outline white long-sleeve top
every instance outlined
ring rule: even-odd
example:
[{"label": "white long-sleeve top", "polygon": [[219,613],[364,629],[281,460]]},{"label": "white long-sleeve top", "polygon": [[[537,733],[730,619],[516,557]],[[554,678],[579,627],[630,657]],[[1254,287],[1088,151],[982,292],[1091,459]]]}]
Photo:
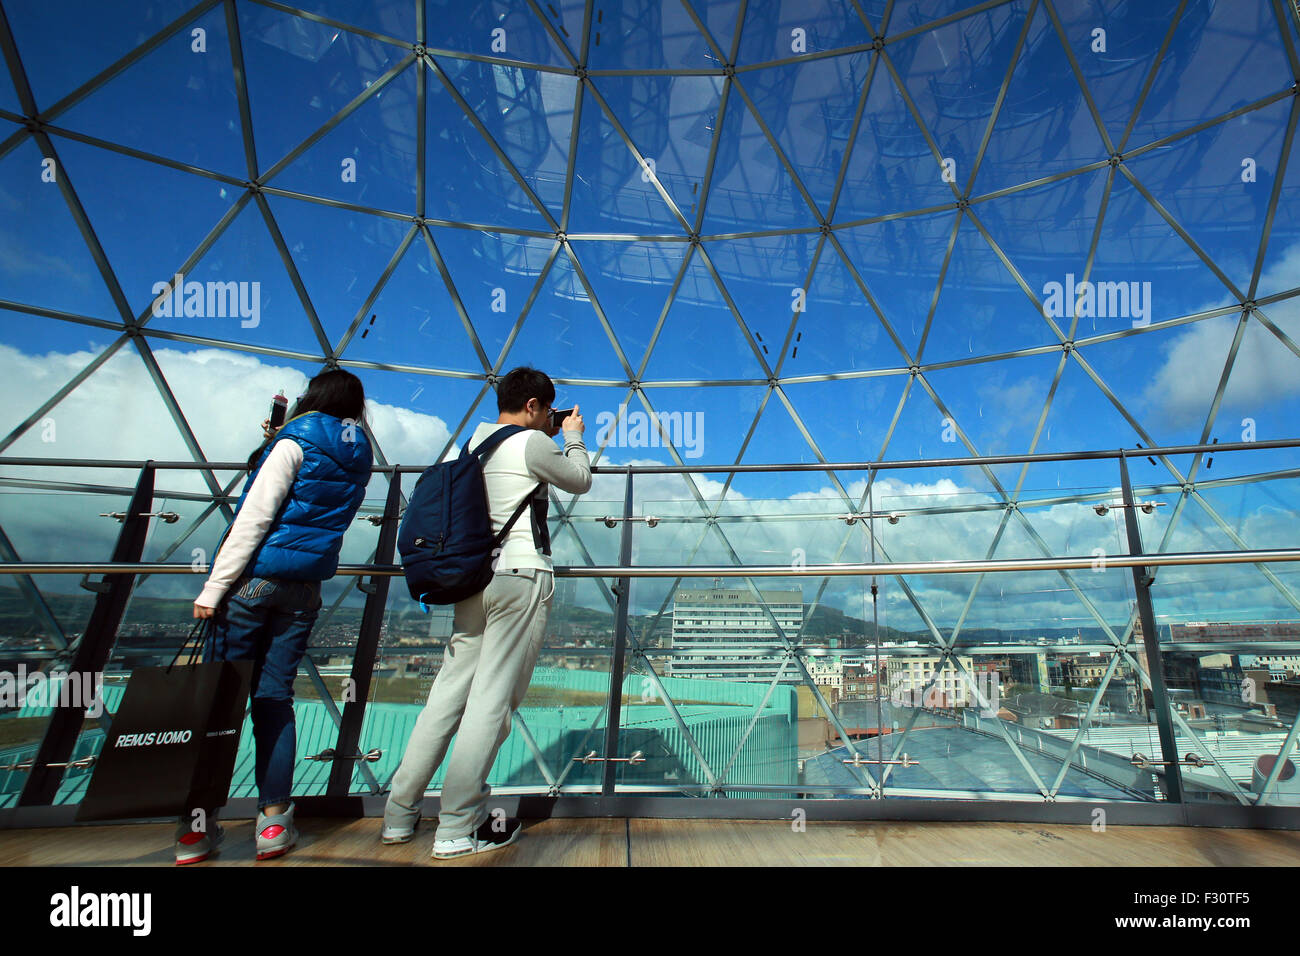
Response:
[{"label": "white long-sleeve top", "polygon": [[[499,533],[516,509],[541,481],[573,494],[582,494],[590,489],[592,479],[588,454],[579,431],[564,431],[564,451],[559,449],[552,438],[538,429],[529,429],[505,440],[488,457],[483,467],[484,478],[493,533]],[[554,568],[550,556],[543,554],[534,539],[529,513],[524,510],[503,543],[497,568],[534,568],[550,571]],[[504,424],[484,422],[478,425],[468,444],[471,451]],[[547,490],[543,487],[539,496],[544,498]]]},{"label": "white long-sleeve top", "polygon": [[263,540],[288,493],[303,462],[303,452],[299,443],[288,437],[275,442],[249,490],[224,542],[214,560],[208,580],[195,603],[202,606],[215,608],[235,581],[241,576],[254,552]]}]

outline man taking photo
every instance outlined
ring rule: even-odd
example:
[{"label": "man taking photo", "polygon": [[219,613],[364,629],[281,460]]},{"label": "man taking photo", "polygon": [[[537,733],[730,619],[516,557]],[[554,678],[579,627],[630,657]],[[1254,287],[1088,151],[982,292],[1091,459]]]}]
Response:
[{"label": "man taking photo", "polygon": [[[524,366],[510,371],[497,386],[498,420],[479,424],[468,444],[471,451],[500,428],[515,424],[528,430],[506,438],[484,461],[483,472],[493,533],[499,533],[531,493],[530,521],[517,520],[504,540],[488,588],[454,605],[453,633],[446,646],[443,663],[410,738],[386,804],[382,842],[403,844],[413,838],[422,797],[454,734],[457,739],[444,779],[433,857],[443,859],[486,851],[513,843],[521,829],[519,819],[492,819],[487,804],[492,790],[485,782],[500,748],[510,733],[512,714],[526,694],[544,635],[554,593],[553,572],[547,523],[548,484],[572,494],[586,493],[591,485],[590,459],[582,439],[585,425],[577,407],[557,425],[552,423],[553,384],[546,374]],[[563,452],[551,440],[563,430]]]}]

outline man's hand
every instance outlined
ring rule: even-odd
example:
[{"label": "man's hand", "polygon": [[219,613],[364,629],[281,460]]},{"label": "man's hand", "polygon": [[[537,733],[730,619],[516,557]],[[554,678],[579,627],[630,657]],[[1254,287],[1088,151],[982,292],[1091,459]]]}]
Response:
[{"label": "man's hand", "polygon": [[208,607],[195,603],[193,606],[193,618],[204,619],[212,618],[215,614],[216,608]]},{"label": "man's hand", "polygon": [[566,431],[575,430],[581,433],[585,431],[585,425],[578,406],[575,404],[572,414],[565,418],[561,425],[561,429]]},{"label": "man's hand", "polygon": [[270,439],[274,437],[279,428],[273,430],[270,426],[270,418],[263,420],[262,427],[265,438]]}]

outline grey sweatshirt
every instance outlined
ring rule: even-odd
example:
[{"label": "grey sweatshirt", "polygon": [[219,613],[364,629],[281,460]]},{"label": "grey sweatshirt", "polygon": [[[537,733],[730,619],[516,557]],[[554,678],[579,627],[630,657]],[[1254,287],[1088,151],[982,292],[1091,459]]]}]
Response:
[{"label": "grey sweatshirt", "polygon": [[[592,479],[588,454],[579,431],[564,431],[564,450],[560,450],[552,439],[540,430],[530,429],[505,440],[488,458],[484,466],[484,475],[493,532],[499,532],[528,494],[540,482],[573,494],[582,494],[590,489]],[[540,541],[535,543],[529,513],[525,510],[512,528],[503,545],[497,567],[553,569],[551,558],[539,551]],[[479,423],[469,442],[471,451],[504,424],[494,423]],[[538,493],[546,501],[547,490],[544,486]]]}]

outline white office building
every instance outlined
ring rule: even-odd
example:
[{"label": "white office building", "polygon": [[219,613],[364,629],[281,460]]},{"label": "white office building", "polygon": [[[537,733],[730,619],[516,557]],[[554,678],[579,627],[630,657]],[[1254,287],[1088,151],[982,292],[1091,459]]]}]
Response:
[{"label": "white office building", "polygon": [[[773,624],[774,619],[789,641],[794,641],[803,621],[802,593],[798,590],[760,590],[761,604],[747,588],[733,589],[679,589],[674,599],[671,645],[673,652],[668,662],[668,673],[673,676],[746,681],[771,681],[780,669],[786,649]],[[798,666],[791,662],[782,677],[782,683],[800,683],[802,678]]]}]

